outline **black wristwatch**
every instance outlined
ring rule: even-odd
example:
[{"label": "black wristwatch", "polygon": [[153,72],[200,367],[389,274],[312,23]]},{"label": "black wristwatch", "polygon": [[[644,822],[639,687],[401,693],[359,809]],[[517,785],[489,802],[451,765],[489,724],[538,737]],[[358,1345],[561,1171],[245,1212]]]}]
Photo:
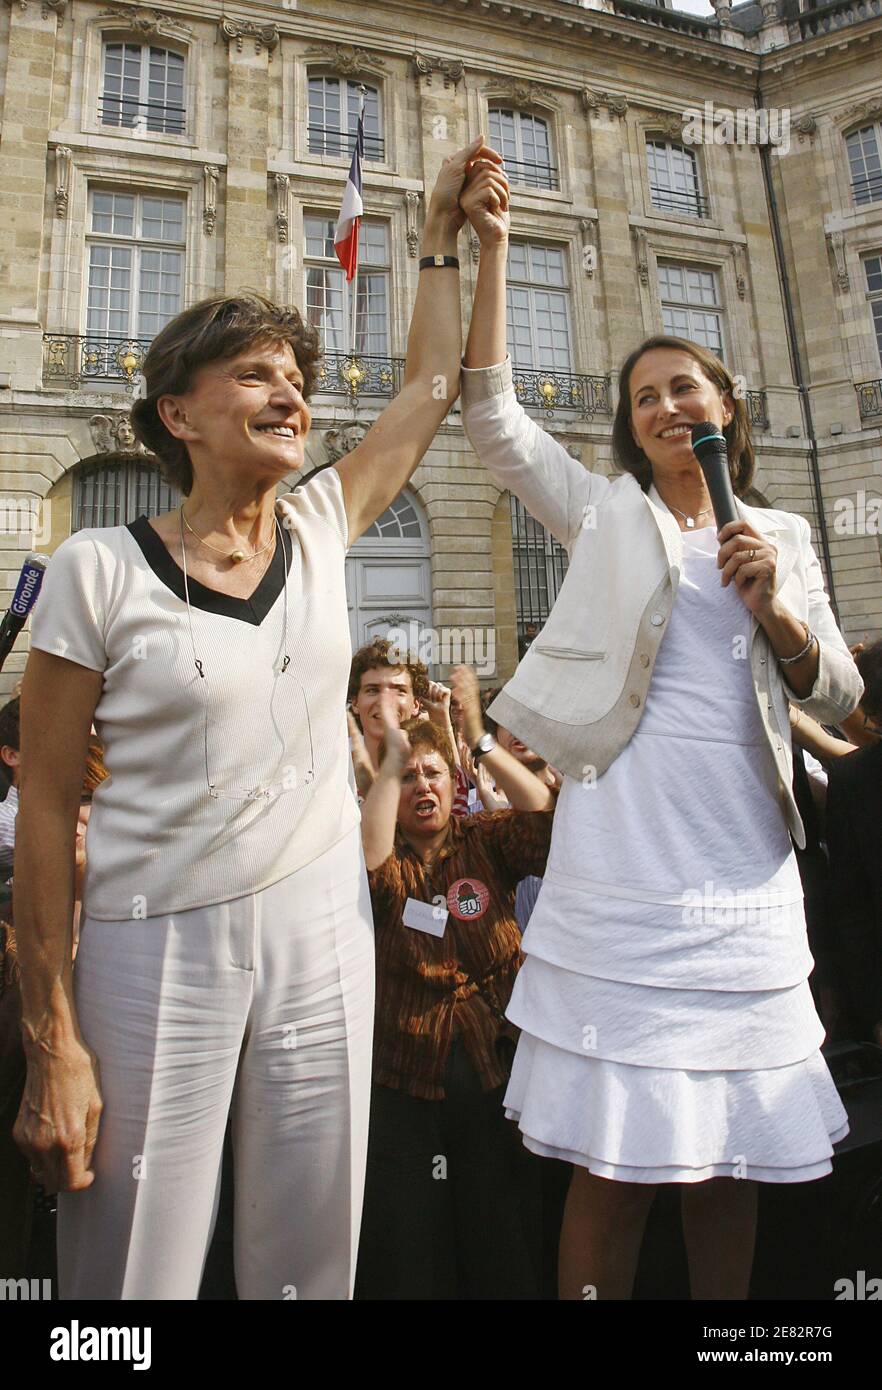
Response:
[{"label": "black wristwatch", "polygon": [[477,764],[482,756],[492,751],[497,745],[497,741],[493,734],[489,732],[485,732],[474,747],[470,749],[470,751],[473,761]]}]

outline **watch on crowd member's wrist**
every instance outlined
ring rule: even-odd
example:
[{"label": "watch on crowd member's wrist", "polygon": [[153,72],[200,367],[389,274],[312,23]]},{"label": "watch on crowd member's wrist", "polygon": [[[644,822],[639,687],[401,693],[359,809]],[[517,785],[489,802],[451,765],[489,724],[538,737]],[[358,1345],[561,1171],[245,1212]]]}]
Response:
[{"label": "watch on crowd member's wrist", "polygon": [[477,764],[483,756],[492,751],[497,745],[497,741],[491,733],[485,732],[477,742],[470,750],[473,761]]}]

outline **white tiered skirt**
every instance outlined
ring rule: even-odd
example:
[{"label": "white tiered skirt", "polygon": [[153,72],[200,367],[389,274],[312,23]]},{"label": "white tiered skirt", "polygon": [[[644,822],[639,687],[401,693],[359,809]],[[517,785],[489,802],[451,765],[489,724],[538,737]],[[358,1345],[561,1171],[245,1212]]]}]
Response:
[{"label": "white tiered skirt", "polygon": [[[506,1116],[517,1121],[526,1147],[535,1153],[572,1162],[608,1179],[642,1183],[695,1182],[722,1176],[769,1182],[802,1182],[822,1177],[831,1170],[832,1146],[848,1132],[847,1116],[818,1046],[823,1034],[806,982],[785,989],[747,993],[658,988],[584,976],[529,956],[519,975],[507,1014],[522,1030],[505,1099]],[[701,1061],[696,1067],[615,1060],[616,1055],[662,1060]],[[751,1057],[751,1065],[731,1066],[731,1062]]]}]

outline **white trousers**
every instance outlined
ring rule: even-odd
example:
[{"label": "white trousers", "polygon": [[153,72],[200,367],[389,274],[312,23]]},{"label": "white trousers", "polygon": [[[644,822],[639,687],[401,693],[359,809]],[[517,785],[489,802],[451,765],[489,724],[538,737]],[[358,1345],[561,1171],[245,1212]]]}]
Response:
[{"label": "white trousers", "polygon": [[77,1010],[83,1035],[99,1059],[104,1108],[94,1158],[95,1182],[82,1192],[60,1194],[58,1210],[59,1286],[62,1299],[196,1299],[217,1213],[224,1129],[231,1114],[235,1177],[234,1248],[237,1287],[240,1299],[346,1299],[352,1296],[362,1206],[368,1125],[374,992],[373,925],[358,827],[317,860],[265,890],[222,904],[142,920],[110,922],[84,918],[74,974]]}]

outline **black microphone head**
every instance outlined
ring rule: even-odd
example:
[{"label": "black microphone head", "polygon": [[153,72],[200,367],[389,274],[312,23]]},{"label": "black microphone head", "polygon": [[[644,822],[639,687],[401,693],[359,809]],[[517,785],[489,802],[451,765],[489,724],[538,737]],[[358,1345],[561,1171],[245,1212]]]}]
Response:
[{"label": "black microphone head", "polygon": [[695,424],[691,428],[692,448],[697,457],[707,456],[721,451],[726,452],[727,447],[725,437],[717,426],[708,421]]}]

